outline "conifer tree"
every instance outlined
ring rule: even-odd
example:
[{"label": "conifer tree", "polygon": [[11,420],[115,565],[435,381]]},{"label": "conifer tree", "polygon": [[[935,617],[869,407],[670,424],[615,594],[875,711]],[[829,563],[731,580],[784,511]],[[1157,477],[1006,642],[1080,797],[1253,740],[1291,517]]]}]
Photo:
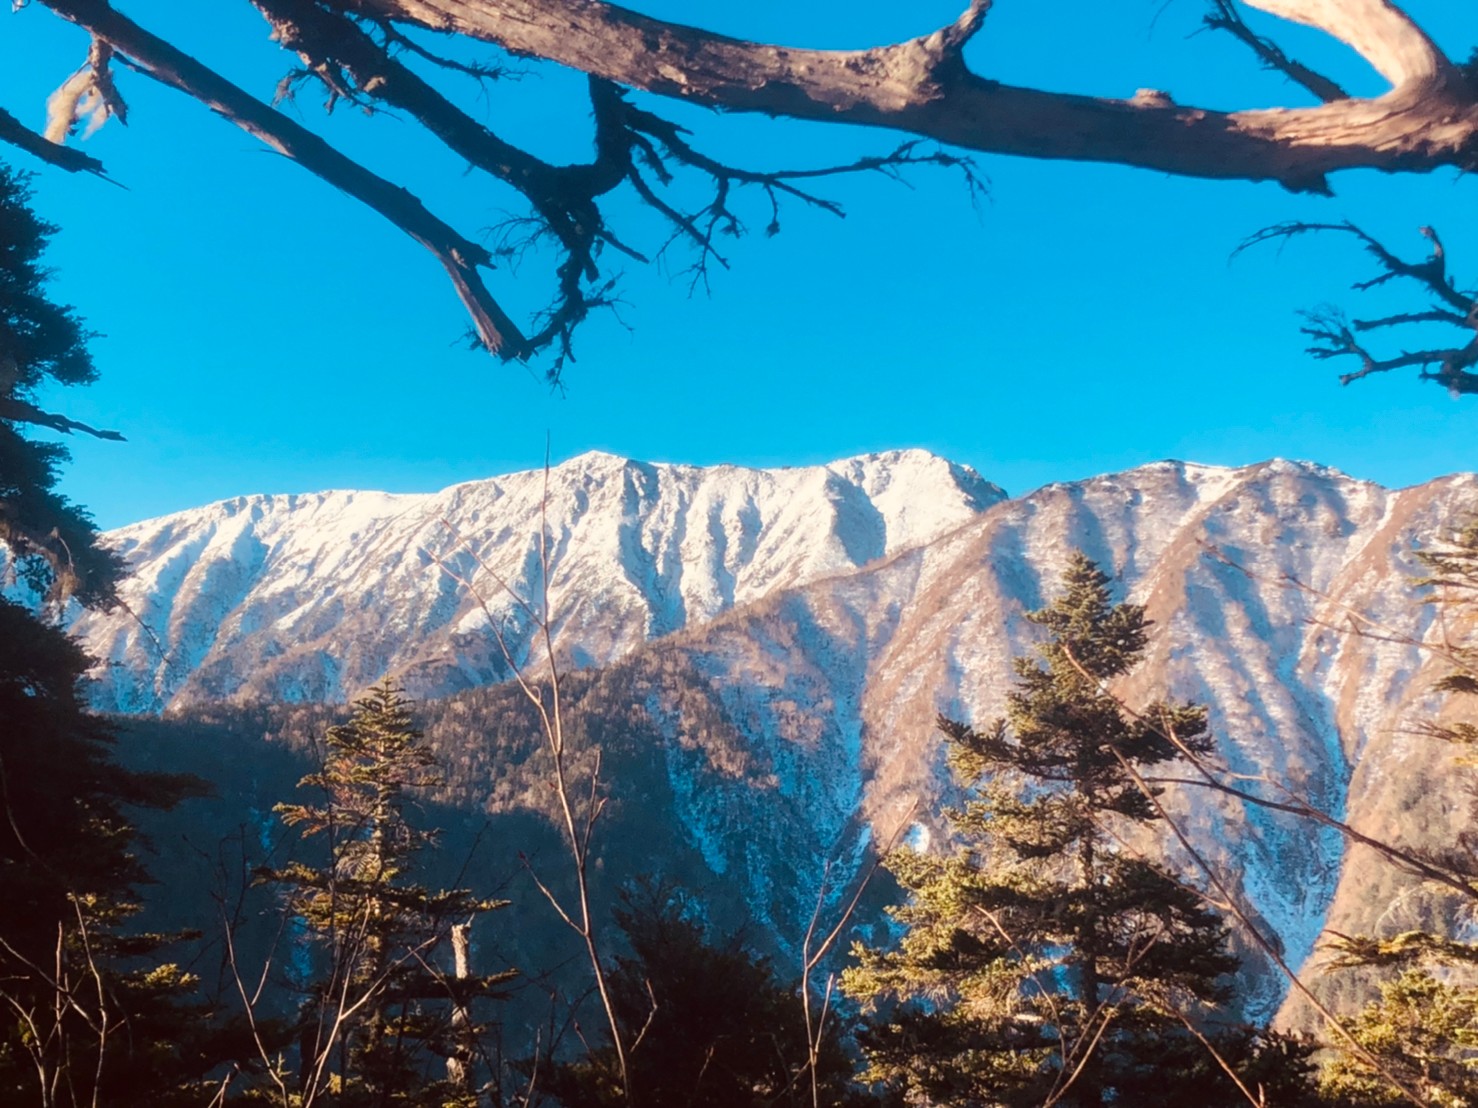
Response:
[{"label": "conifer tree", "polygon": [[[901,849],[887,864],[911,898],[892,913],[905,932],[897,950],[855,949],[861,964],[844,976],[844,989],[858,1000],[895,1002],[892,1020],[872,1024],[862,1035],[872,1077],[920,1103],[967,1106],[1060,1104],[1091,1108],[1108,1103],[1147,1105],[1246,1103],[1190,1030],[1230,996],[1225,977],[1237,967],[1226,948],[1226,927],[1190,887],[1125,844],[1158,815],[1133,775],[1181,756],[1175,741],[1198,754],[1211,748],[1205,711],[1198,706],[1157,704],[1131,717],[1104,685],[1131,670],[1143,652],[1148,624],[1139,605],[1110,603],[1109,579],[1083,554],[1070,559],[1061,596],[1027,618],[1048,633],[1035,658],[1019,658],[1005,718],[982,730],[941,717],[952,771],[970,799],[946,815],[959,847],[944,857]],[[1290,1101],[1302,1084],[1305,1065],[1299,1052],[1242,1031],[1213,1032],[1223,1058]]]},{"label": "conifer tree", "polygon": [[507,903],[482,899],[465,890],[430,890],[415,879],[416,855],[436,841],[435,833],[412,826],[406,810],[412,793],[441,784],[436,758],[412,723],[408,702],[387,679],[356,702],[349,722],[327,730],[323,768],[302,778],[301,787],[321,790],[321,801],[277,805],[283,822],[324,843],[327,856],[319,866],[298,860],[261,876],[286,887],[289,908],[306,928],[323,966],[300,1013],[298,1094],[304,1104],[445,1106],[478,1103],[476,1027],[470,1013],[476,1000],[493,997],[514,972],[457,975],[443,965],[454,929]]},{"label": "conifer tree", "polygon": [[[56,1106],[200,1104],[210,1099],[206,1074],[246,1049],[248,1043],[220,1038],[191,996],[195,982],[165,954],[172,936],[130,933],[145,880],[131,807],[168,807],[201,785],[191,778],[127,771],[114,760],[116,730],[87,707],[80,687],[91,662],[71,640],[24,605],[0,598],[0,1104]],[[34,214],[27,179],[0,163],[0,566],[4,584],[26,586],[33,601],[55,613],[68,600],[97,608],[112,604],[121,561],[101,546],[90,518],[56,491],[65,448],[34,437],[40,432],[98,432],[38,406],[42,388],[90,383],[95,374],[84,327],[72,310],[49,299],[43,255],[54,228]]]},{"label": "conifer tree", "polygon": [[97,532],[88,514],[56,491],[61,467],[70,455],[61,443],[37,440],[34,431],[90,434],[117,440],[117,433],[96,430],[39,406],[39,392],[48,387],[85,385],[95,380],[96,372],[87,344],[89,334],[72,308],[51,301],[45,288],[51,273],[42,262],[45,248],[57,229],[34,213],[27,177],[0,163],[0,546],[7,555],[6,575],[22,580],[54,606],[73,596],[88,606],[105,606],[114,600],[114,585],[123,565],[116,554],[97,544]]}]

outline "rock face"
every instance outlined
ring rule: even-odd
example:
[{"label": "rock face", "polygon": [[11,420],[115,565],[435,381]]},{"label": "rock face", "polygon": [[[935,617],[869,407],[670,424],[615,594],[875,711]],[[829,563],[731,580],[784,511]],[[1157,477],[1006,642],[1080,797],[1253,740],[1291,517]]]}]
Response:
[{"label": "rock face", "polygon": [[912,449],[814,467],[770,470],[647,464],[593,452],[544,472],[520,473],[419,495],[348,492],[238,498],[119,529],[107,535],[135,570],[122,591],[128,611],[81,615],[72,629],[103,663],[94,702],[109,711],[150,712],[207,700],[343,700],[390,672],[420,698],[505,679],[530,650],[531,621],[518,598],[537,599],[542,585],[540,532],[547,534],[550,598],[560,647],[577,666],[603,665],[648,639],[709,620],[728,608],[822,576],[855,568],[963,524],[1006,495],[972,471]]},{"label": "rock face", "polygon": [[[1280,802],[1293,792],[1372,835],[1412,845],[1446,845],[1469,820],[1465,786],[1446,751],[1415,734],[1438,663],[1402,638],[1435,638],[1434,609],[1417,603],[1412,553],[1478,504],[1478,479],[1466,474],[1395,492],[1313,465],[1276,461],[1235,470],[1165,462],[1009,499],[969,471],[916,451],[785,471],[653,466],[588,455],[550,473],[547,517],[559,650],[581,666],[619,662],[660,742],[672,831],[783,940],[814,906],[828,860],[833,891],[861,859],[863,845],[901,832],[922,846],[946,833],[938,812],[950,790],[933,724],[938,712],[984,724],[1001,711],[1014,656],[1030,651],[1035,631],[1021,616],[1051,598],[1069,550],[1085,549],[1155,621],[1148,658],[1119,689],[1132,704],[1164,696],[1209,704],[1221,764],[1247,792]],[[102,704],[133,711],[228,698],[339,699],[389,671],[422,696],[500,679],[508,669],[485,624],[491,614],[516,660],[528,656],[528,623],[495,582],[523,591],[537,583],[542,473],[459,486],[428,498],[341,493],[228,502],[113,533],[140,572],[124,595],[166,648],[163,661],[128,617],[88,617],[75,625],[90,650],[114,662],[99,687]],[[1321,931],[1400,931],[1451,911],[1363,849],[1348,850],[1338,832],[1204,788],[1170,784],[1165,802],[1292,967],[1308,965]],[[1253,1015],[1283,1003],[1287,987],[1262,955],[1252,952]],[[1150,839],[1135,844],[1191,869],[1178,849]],[[472,580],[488,600],[488,613],[443,569]],[[1375,638],[1354,636],[1351,624],[1374,620],[1387,629]]]}]

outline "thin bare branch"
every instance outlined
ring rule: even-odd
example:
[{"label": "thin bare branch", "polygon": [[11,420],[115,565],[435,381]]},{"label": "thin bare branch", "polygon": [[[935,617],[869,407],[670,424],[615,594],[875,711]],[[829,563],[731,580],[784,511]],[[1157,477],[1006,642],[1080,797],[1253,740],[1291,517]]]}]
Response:
[{"label": "thin bare branch", "polygon": [[4,109],[0,109],[0,141],[17,147],[53,166],[71,172],[87,172],[106,177],[104,163],[77,149],[52,141],[22,124],[17,118]]},{"label": "thin bare branch", "polygon": [[[1437,232],[1429,226],[1418,229],[1431,245],[1429,256],[1421,262],[1407,262],[1361,228],[1347,221],[1340,223],[1288,222],[1265,228],[1245,240],[1233,255],[1257,244],[1287,241],[1306,234],[1335,233],[1353,235],[1381,267],[1378,275],[1353,285],[1357,291],[1368,291],[1398,280],[1417,284],[1439,305],[1429,310],[1400,313],[1350,324],[1340,310],[1328,307],[1302,312],[1306,322],[1300,331],[1314,341],[1306,351],[1316,359],[1350,358],[1360,362],[1360,369],[1341,375],[1340,382],[1346,385],[1374,374],[1409,368],[1420,368],[1419,378],[1442,384],[1453,395],[1478,393],[1478,373],[1471,372],[1478,363],[1478,296],[1459,289],[1448,273],[1445,249]],[[1399,326],[1444,324],[1471,332],[1472,338],[1454,345],[1404,352],[1388,357],[1378,357],[1362,344],[1355,334]]]},{"label": "thin bare branch", "polygon": [[1346,99],[1349,95],[1336,82],[1291,58],[1273,41],[1257,34],[1246,24],[1234,0],[1211,0],[1211,10],[1202,21],[1208,29],[1228,33],[1249,48],[1266,68],[1281,73],[1290,80],[1304,88],[1324,103]]}]

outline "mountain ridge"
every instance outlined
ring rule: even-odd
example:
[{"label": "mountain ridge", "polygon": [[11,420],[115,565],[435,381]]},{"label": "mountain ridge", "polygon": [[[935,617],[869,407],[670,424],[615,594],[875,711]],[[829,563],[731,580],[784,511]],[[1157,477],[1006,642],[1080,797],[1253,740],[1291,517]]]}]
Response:
[{"label": "mountain ridge", "polygon": [[[1288,788],[1366,833],[1426,847],[1466,826],[1461,781],[1446,751],[1410,741],[1435,669],[1416,644],[1435,634],[1432,607],[1414,602],[1412,551],[1472,510],[1478,479],[1465,473],[1394,491],[1317,464],[1276,459],[1238,468],[1165,461],[1007,497],[981,477],[920,451],[779,471],[666,467],[605,456],[550,471],[547,511],[542,470],[423,495],[411,530],[386,522],[372,493],[293,501],[283,519],[322,519],[290,541],[272,532],[248,503],[202,521],[172,517],[135,526],[131,553],[147,561],[134,610],[153,617],[192,668],[170,686],[147,657],[137,674],[123,623],[77,624],[91,650],[113,650],[112,695],[157,692],[157,707],[272,699],[286,688],[301,700],[341,700],[388,672],[424,698],[494,682],[508,674],[487,631],[488,616],[443,574],[427,589],[426,534],[444,536],[437,556],[469,577],[486,568],[517,589],[537,583],[539,520],[549,532],[557,642],[565,663],[621,672],[660,756],[670,831],[776,935],[793,934],[819,898],[824,872],[842,885],[873,843],[900,831],[917,843],[945,841],[939,808],[954,799],[932,723],[937,713],[984,724],[1000,712],[1015,658],[1031,651],[1037,632],[1023,617],[1052,596],[1069,551],[1082,548],[1116,578],[1117,596],[1143,604],[1155,625],[1144,663],[1119,686],[1137,704],[1164,695],[1208,704],[1222,765],[1270,800]],[[1340,835],[1258,805],[1171,786],[1164,801],[1292,965],[1311,965],[1326,926],[1351,933],[1433,922],[1443,906]],[[1285,1002],[1285,984],[1244,934],[1253,1009],[1265,1015]],[[516,605],[488,606],[523,665],[542,661]],[[1389,625],[1402,642],[1352,636],[1338,630],[1349,610]],[[480,546],[449,533],[443,518],[480,529]],[[1187,857],[1160,843],[1170,864],[1189,868]],[[470,783],[467,803],[494,805]]]},{"label": "mountain ridge", "polygon": [[[99,706],[123,712],[158,711],[178,702],[252,696],[270,699],[345,699],[392,669],[420,696],[508,677],[509,662],[468,641],[492,615],[508,632],[515,662],[528,652],[531,627],[508,591],[530,598],[540,588],[540,527],[548,528],[551,587],[576,598],[560,623],[578,665],[608,662],[634,645],[782,586],[867,562],[963,522],[1006,495],[970,469],[918,449],[864,455],[819,466],[765,469],[649,464],[595,451],[554,467],[455,484],[434,494],[392,494],[358,490],[237,497],[110,531],[105,538],[135,569],[122,588],[126,611],[76,614],[71,627],[103,663],[94,695]],[[458,578],[483,595],[456,595]],[[395,639],[418,644],[415,650],[398,649]]]}]

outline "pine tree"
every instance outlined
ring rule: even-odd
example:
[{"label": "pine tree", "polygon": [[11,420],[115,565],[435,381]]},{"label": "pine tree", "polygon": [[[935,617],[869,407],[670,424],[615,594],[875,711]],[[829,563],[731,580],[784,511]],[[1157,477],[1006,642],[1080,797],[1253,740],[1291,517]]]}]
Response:
[{"label": "pine tree", "polygon": [[506,903],[478,898],[466,890],[429,890],[414,879],[417,853],[436,842],[435,832],[414,828],[405,810],[413,793],[442,783],[436,759],[412,721],[409,702],[386,680],[356,702],[349,722],[327,730],[323,768],[302,778],[301,787],[322,790],[319,802],[277,805],[281,818],[308,839],[322,839],[327,853],[322,865],[298,861],[260,875],[285,887],[289,909],[304,925],[325,969],[312,984],[298,1022],[299,1094],[305,1102],[341,1105],[447,1105],[476,1103],[477,1028],[470,1013],[476,1000],[497,996],[497,986],[516,975],[511,971],[479,976],[438,968],[455,929]]},{"label": "pine tree", "polygon": [[[941,718],[951,769],[970,800],[946,814],[960,847],[943,858],[902,849],[888,863],[911,899],[891,912],[905,932],[897,950],[855,949],[860,965],[844,976],[844,989],[858,1000],[895,1002],[893,1019],[873,1024],[862,1036],[873,1078],[923,1103],[964,1106],[1065,1104],[1088,1108],[1108,1103],[1165,1104],[1237,1104],[1243,1097],[1188,1030],[1229,997],[1226,978],[1237,966],[1226,950],[1226,927],[1190,887],[1125,844],[1158,816],[1133,774],[1181,757],[1177,742],[1197,754],[1211,749],[1205,711],[1198,706],[1158,704],[1131,716],[1104,686],[1132,669],[1144,650],[1148,624],[1140,606],[1110,603],[1108,578],[1084,555],[1070,559],[1062,596],[1027,618],[1049,634],[1036,658],[1019,658],[1005,718],[983,730]],[[1298,1088],[1305,1068],[1300,1053],[1243,1032],[1218,1033],[1223,1055],[1251,1072],[1287,1055],[1259,1079]]]}]

